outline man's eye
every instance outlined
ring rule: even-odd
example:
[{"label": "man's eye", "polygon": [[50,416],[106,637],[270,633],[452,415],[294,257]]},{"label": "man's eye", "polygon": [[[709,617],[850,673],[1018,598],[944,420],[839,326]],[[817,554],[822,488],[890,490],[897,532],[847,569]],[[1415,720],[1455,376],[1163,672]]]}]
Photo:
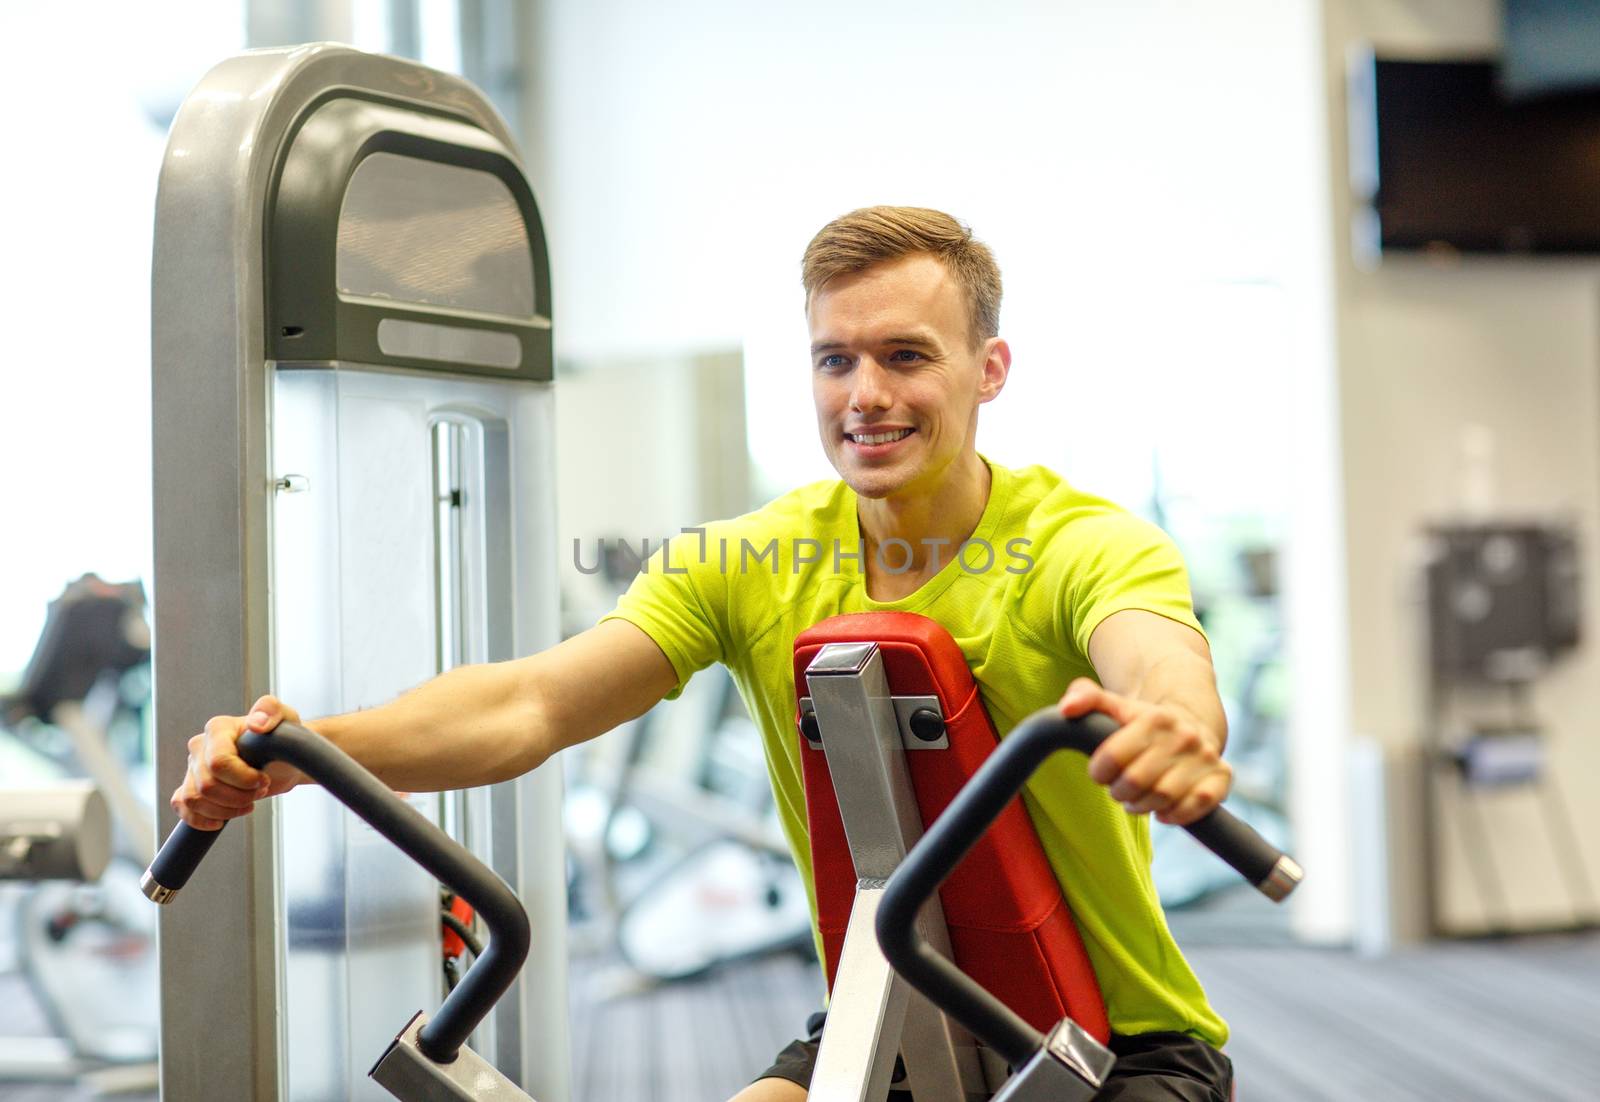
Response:
[{"label": "man's eye", "polygon": [[891,360],[898,362],[914,362],[923,358],[921,353],[911,349],[900,349],[894,351],[891,356]]},{"label": "man's eye", "polygon": [[830,354],[819,358],[817,362],[818,367],[824,369],[830,369],[845,366],[846,362],[846,358],[842,355],[838,354]]}]

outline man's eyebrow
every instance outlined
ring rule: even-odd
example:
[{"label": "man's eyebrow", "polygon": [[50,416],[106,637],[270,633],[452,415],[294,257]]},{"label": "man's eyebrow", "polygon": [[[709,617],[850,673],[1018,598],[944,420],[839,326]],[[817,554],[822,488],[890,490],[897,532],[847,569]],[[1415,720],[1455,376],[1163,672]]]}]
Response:
[{"label": "man's eyebrow", "polygon": [[[938,342],[931,336],[915,333],[904,333],[892,335],[882,338],[879,343],[883,345],[910,346],[925,348],[935,348]],[[846,343],[838,341],[819,341],[811,344],[811,353],[815,355],[825,352],[844,350],[849,347]]]}]

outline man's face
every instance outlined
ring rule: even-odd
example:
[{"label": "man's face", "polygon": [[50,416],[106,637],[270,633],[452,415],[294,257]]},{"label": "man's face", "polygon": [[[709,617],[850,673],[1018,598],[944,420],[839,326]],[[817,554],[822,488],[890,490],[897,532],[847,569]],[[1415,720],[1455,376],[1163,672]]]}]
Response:
[{"label": "man's face", "polygon": [[875,499],[931,492],[957,460],[974,448],[977,406],[999,394],[1010,353],[998,338],[972,343],[967,300],[942,263],[929,254],[915,254],[827,281],[811,298],[808,314],[811,339],[813,391],[821,440],[832,466],[860,497]]}]

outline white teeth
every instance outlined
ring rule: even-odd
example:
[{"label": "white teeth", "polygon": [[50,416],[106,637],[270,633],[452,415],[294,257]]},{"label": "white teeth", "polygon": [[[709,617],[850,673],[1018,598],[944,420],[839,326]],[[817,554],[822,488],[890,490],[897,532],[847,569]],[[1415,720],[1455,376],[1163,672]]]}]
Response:
[{"label": "white teeth", "polygon": [[849,434],[851,440],[859,444],[881,444],[893,442],[902,439],[911,433],[912,429],[903,429],[890,432],[874,434]]}]

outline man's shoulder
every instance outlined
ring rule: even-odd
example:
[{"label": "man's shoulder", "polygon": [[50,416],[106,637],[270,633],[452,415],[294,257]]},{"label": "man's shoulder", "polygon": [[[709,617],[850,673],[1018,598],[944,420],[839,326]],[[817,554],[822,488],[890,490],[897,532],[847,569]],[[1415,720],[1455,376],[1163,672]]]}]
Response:
[{"label": "man's shoulder", "polygon": [[1013,485],[1007,527],[1017,534],[1029,537],[1034,545],[1050,559],[1071,559],[1116,548],[1130,550],[1168,543],[1170,538],[1157,526],[1110,499],[1079,489],[1058,473],[1041,465],[1008,470]]},{"label": "man's shoulder", "polygon": [[754,512],[753,516],[788,517],[808,516],[822,513],[832,514],[845,507],[849,496],[849,489],[842,480],[834,478],[820,480],[800,486],[774,499]]},{"label": "man's shoulder", "polygon": [[722,588],[738,578],[748,590],[751,582],[799,573],[792,560],[798,555],[805,561],[818,562],[818,548],[841,536],[854,514],[846,486],[839,480],[825,480],[796,488],[749,512],[685,528],[671,540],[673,564],[703,587],[711,584],[711,575],[720,576]]},{"label": "man's shoulder", "polygon": [[1025,467],[1005,469],[1011,485],[1011,501],[1008,512],[1035,524],[1057,525],[1094,518],[1138,519],[1124,507],[1110,500],[1080,489],[1054,470],[1040,464]]},{"label": "man's shoulder", "polygon": [[819,529],[819,525],[843,514],[847,507],[847,486],[839,479],[830,479],[807,484],[789,491],[749,512],[707,525],[722,532],[747,537],[768,533],[775,535],[808,535]]}]

